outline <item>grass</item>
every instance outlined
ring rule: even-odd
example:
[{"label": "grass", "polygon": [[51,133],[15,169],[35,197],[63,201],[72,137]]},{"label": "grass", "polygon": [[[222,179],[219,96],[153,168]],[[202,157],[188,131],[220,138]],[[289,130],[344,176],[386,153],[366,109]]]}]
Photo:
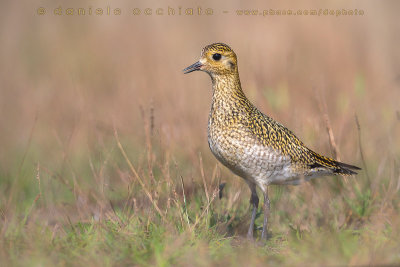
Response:
[{"label": "grass", "polygon": [[[160,266],[183,265],[226,265],[241,266],[246,264],[259,265],[302,265],[308,263],[315,265],[380,264],[399,262],[398,246],[399,234],[397,226],[398,216],[398,192],[389,184],[383,184],[373,192],[363,174],[344,182],[340,177],[319,179],[298,187],[271,186],[272,215],[270,226],[270,238],[267,243],[249,242],[244,238],[249,221],[248,189],[238,179],[224,188],[222,200],[218,196],[218,189],[221,182],[221,169],[215,162],[210,165],[198,153],[198,163],[192,179],[188,179],[187,172],[170,153],[155,136],[147,136],[142,155],[135,156],[141,164],[136,168],[125,151],[133,144],[122,144],[115,129],[114,139],[109,142],[110,148],[105,147],[92,154],[81,156],[87,160],[70,160],[64,177],[49,170],[43,163],[29,164],[33,151],[29,147],[21,163],[15,167],[16,179],[2,180],[2,188],[18,190],[7,203],[2,203],[1,254],[3,264],[16,266],[33,265],[79,266],[154,265]],[[262,226],[261,207],[256,220],[258,237]],[[150,123],[144,123],[145,127],[149,127]],[[110,177],[115,177],[111,184]]]},{"label": "grass", "polygon": [[[219,6],[210,0],[205,5],[215,9],[216,15],[207,17],[163,16],[53,17],[50,3],[45,17],[33,15],[38,5],[31,1],[22,2],[10,1],[0,11],[0,34],[2,42],[0,51],[0,129],[0,266],[255,266],[400,265],[400,140],[398,40],[398,16],[394,2],[384,2],[380,7],[367,1],[356,4],[366,12],[365,17],[278,17],[258,18],[217,14]],[[357,177],[324,177],[299,186],[270,186],[271,212],[268,242],[248,242],[245,237],[250,219],[249,190],[244,182],[220,165],[208,149],[206,127],[211,94],[209,76],[198,73],[185,77],[180,70],[196,61],[201,48],[214,41],[227,42],[237,52],[242,85],[247,96],[261,110],[284,124],[316,152],[362,167]],[[256,237],[260,237],[263,217],[260,207],[256,220]],[[114,4],[124,11],[137,5],[128,1]],[[305,0],[300,8],[315,7],[315,2]],[[225,184],[221,199],[218,192],[221,184]],[[238,8],[248,9],[248,4],[238,3]],[[76,2],[71,7],[90,6]],[[266,3],[254,1],[260,7]]]}]

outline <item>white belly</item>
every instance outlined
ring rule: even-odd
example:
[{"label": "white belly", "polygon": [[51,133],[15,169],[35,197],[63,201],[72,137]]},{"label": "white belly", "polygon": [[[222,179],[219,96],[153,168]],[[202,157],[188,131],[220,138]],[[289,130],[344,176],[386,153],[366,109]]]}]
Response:
[{"label": "white belly", "polygon": [[260,145],[257,141],[250,137],[243,136],[239,139],[231,136],[221,136],[215,137],[209,134],[209,145],[211,150],[218,160],[236,174],[247,180],[254,182],[261,187],[271,184],[282,184],[293,176],[290,157],[282,155],[270,148]]}]

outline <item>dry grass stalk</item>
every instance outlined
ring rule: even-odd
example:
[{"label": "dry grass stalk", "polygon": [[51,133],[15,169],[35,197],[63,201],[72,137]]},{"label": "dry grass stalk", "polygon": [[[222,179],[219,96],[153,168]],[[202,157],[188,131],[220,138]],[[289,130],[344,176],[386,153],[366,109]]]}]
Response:
[{"label": "dry grass stalk", "polygon": [[120,150],[130,169],[134,176],[141,186],[143,190],[158,213],[164,222],[168,222],[167,221],[164,215],[159,208],[156,202],[154,201],[152,196],[148,189],[146,188],[145,184],[139,175],[129,159],[119,140],[118,133],[114,126],[114,135],[117,142],[117,144]]},{"label": "dry grass stalk", "polygon": [[355,119],[357,127],[358,135],[358,141],[360,154],[363,166],[364,171],[368,180],[368,184],[370,184],[370,180],[371,181],[367,167],[366,161],[365,160],[363,151],[362,147],[361,136],[361,128],[359,122],[358,117],[359,116],[355,115]]},{"label": "dry grass stalk", "polygon": [[180,178],[181,182],[182,190],[184,205],[184,210],[188,226],[190,227],[190,223],[189,218],[187,211],[187,209],[186,196],[184,188],[184,183],[183,178],[181,175]]},{"label": "dry grass stalk", "polygon": [[191,230],[193,231],[197,225],[204,216],[205,214],[208,210],[211,204],[215,199],[218,194],[218,188],[216,188],[213,192],[212,198],[211,199],[208,204],[199,217],[198,216],[194,224],[192,225]]},{"label": "dry grass stalk", "polygon": [[153,105],[151,105],[150,110],[150,114],[149,118],[146,117],[146,113],[143,107],[141,106],[140,105],[140,109],[142,117],[144,124],[145,137],[147,154],[147,165],[150,178],[152,183],[155,184],[157,183],[154,176],[152,167],[153,165],[153,147],[152,140],[154,124],[154,109]]},{"label": "dry grass stalk", "polygon": [[205,193],[206,194],[207,202],[207,207],[206,209],[208,215],[208,209],[210,202],[210,200],[208,192],[207,185],[204,172],[203,163],[201,153],[199,153],[199,157],[200,169],[202,179]]}]

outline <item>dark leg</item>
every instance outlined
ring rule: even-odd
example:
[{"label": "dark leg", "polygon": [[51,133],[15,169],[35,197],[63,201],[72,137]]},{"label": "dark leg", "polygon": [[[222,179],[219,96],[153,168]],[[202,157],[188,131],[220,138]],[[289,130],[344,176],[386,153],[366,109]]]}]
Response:
[{"label": "dark leg", "polygon": [[267,231],[268,219],[270,211],[270,202],[268,196],[268,187],[266,187],[264,193],[264,201],[263,205],[264,217],[263,227],[262,231],[262,235],[261,239],[267,239]]},{"label": "dark leg", "polygon": [[257,187],[253,184],[248,183],[251,190],[251,193],[250,204],[252,204],[253,208],[251,218],[251,220],[247,236],[248,239],[253,239],[253,234],[255,221],[257,209],[258,209],[259,199],[257,195],[256,188]]}]

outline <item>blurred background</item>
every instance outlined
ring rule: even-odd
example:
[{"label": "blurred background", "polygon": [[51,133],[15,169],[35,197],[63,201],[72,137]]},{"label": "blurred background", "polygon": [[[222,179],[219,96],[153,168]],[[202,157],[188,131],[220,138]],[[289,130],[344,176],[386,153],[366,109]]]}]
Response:
[{"label": "blurred background", "polygon": [[[102,194],[116,201],[127,196],[126,180],[129,170],[117,147],[114,128],[118,131],[119,138],[133,164],[150,186],[154,175],[156,185],[170,170],[173,181],[182,176],[186,183],[188,195],[197,190],[202,191],[202,170],[207,182],[216,184],[215,176],[229,185],[226,193],[231,199],[240,190],[240,201],[247,203],[249,194],[244,183],[217,163],[208,148],[206,128],[212,93],[210,77],[203,73],[182,74],[182,69],[197,61],[203,47],[214,42],[225,42],[237,53],[242,86],[246,95],[259,109],[288,127],[313,150],[363,168],[362,174],[356,178],[361,187],[384,197],[385,193],[393,197],[388,203],[398,208],[400,137],[400,24],[398,19],[399,1],[297,1],[293,3],[278,1],[177,1],[164,3],[155,1],[6,1],[0,5],[0,200],[3,221],[32,205],[32,201],[41,193],[33,218],[56,222],[60,212],[76,216],[80,203],[85,203],[93,213],[89,216],[80,213],[81,219],[95,214]],[[362,10],[364,15],[240,15],[241,10],[277,10]],[[327,124],[333,132],[337,156],[327,131]],[[86,15],[78,15],[78,8],[85,9]],[[184,14],[188,8],[193,8],[193,15]],[[95,15],[99,7],[104,11],[102,15]],[[329,179],[329,186],[334,186],[336,180]],[[301,189],[283,189],[308,191],[306,186]],[[156,15],[160,7],[164,14]],[[167,15],[172,8],[176,14]],[[361,130],[357,129],[356,116]]]}]

